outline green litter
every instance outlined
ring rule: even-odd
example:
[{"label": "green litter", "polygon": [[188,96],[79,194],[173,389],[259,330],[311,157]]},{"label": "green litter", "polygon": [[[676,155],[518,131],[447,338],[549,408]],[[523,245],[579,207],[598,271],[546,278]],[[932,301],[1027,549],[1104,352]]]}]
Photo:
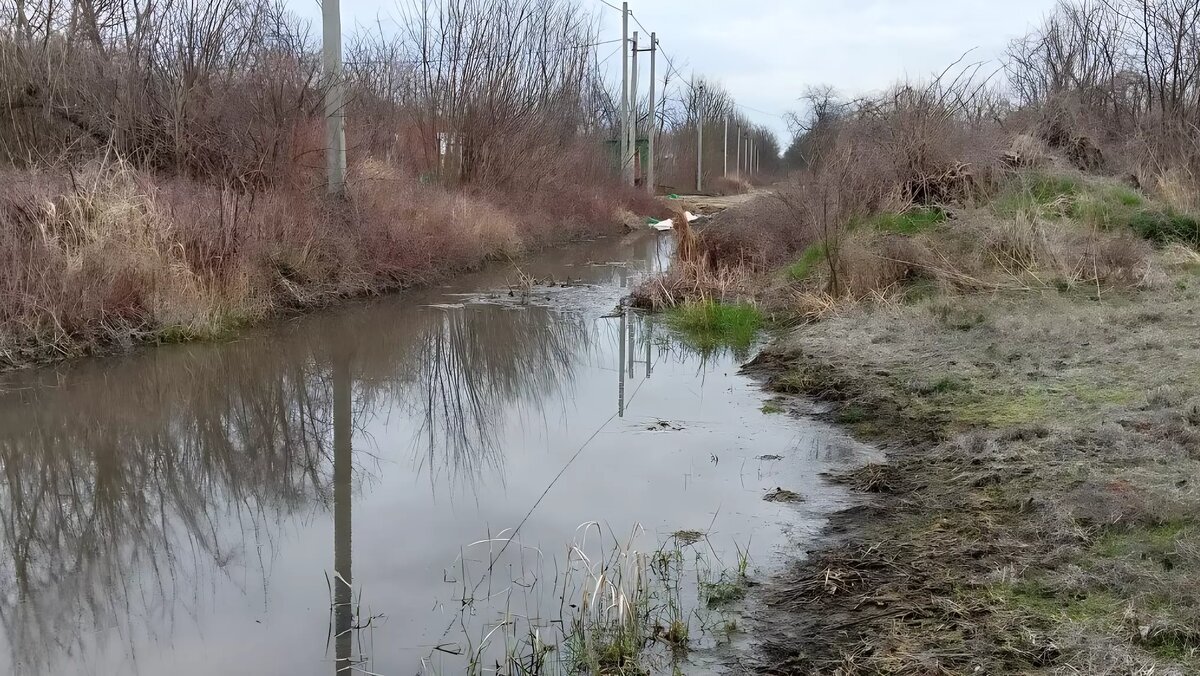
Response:
[{"label": "green litter", "polygon": [[678,194],[671,193],[673,194],[668,194],[667,197],[669,199],[676,200],[680,199]]}]

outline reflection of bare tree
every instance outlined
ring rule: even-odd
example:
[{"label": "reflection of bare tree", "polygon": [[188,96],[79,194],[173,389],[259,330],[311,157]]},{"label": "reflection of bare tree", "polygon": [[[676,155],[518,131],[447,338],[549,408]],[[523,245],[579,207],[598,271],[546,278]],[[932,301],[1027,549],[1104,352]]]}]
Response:
[{"label": "reflection of bare tree", "polygon": [[[278,341],[169,349],[119,363],[78,364],[60,382],[47,372],[24,374],[18,387],[0,394],[0,618],[16,672],[49,673],[60,655],[83,654],[98,627],[117,627],[129,651],[137,636],[170,634],[178,608],[197,614],[205,584],[241,584],[232,572],[269,566],[276,522],[308,505],[345,506],[346,528],[336,529],[349,543],[349,460],[334,463],[335,407],[339,404],[353,408],[336,422],[360,424],[396,401],[417,416],[430,468],[454,477],[500,463],[496,428],[515,410],[533,409],[571,378],[577,356],[588,348],[591,324],[535,306],[521,310],[475,307],[453,312],[411,311],[382,327],[376,312],[308,324],[306,332],[277,336]],[[355,353],[342,389],[333,387],[336,346],[354,344]]]},{"label": "reflection of bare tree", "polygon": [[0,395],[0,546],[0,617],[16,670],[52,674],[54,654],[79,652],[95,627],[115,626],[132,646],[132,615],[146,622],[140,631],[169,633],[176,608],[194,609],[203,576],[221,577],[227,568],[262,566],[256,552],[270,556],[270,542],[245,542],[271,532],[262,526],[301,505],[324,499],[329,485],[326,457],[330,396],[322,368],[306,355],[279,353],[265,360],[258,350],[233,346],[156,355],[123,372],[80,364],[62,387],[35,378],[26,390]]},{"label": "reflection of bare tree", "polygon": [[498,466],[503,453],[497,442],[498,428],[524,404],[540,405],[547,396],[571,382],[580,354],[585,354],[592,341],[591,325],[578,315],[556,313],[540,306],[516,310],[484,305],[441,312],[440,321],[431,322],[419,340],[417,361],[417,386],[406,393],[424,420],[416,436],[427,455],[431,473],[436,475],[440,463],[450,476],[475,477],[485,468]]},{"label": "reflection of bare tree", "polygon": [[[363,466],[344,461],[364,453],[335,443],[334,409],[350,408],[349,418],[357,427],[395,405],[417,421],[417,439],[431,475],[445,478],[476,477],[502,461],[501,426],[515,417],[539,416],[544,401],[560,393],[566,402],[577,369],[597,343],[607,344],[608,325],[538,307],[516,309],[481,305],[444,312],[403,302],[308,319],[269,333],[266,338],[222,345],[166,348],[138,356],[9,375],[0,381],[0,650],[7,650],[16,673],[55,673],[63,655],[87,662],[113,630],[121,636],[120,650],[172,633],[176,614],[203,614],[208,586],[245,584],[271,565],[280,520],[317,505],[335,512],[335,572],[349,567],[350,502]],[[615,286],[619,268],[586,266],[589,261],[648,259],[655,255],[654,242],[613,240],[530,271],[544,278],[583,275]],[[334,356],[352,347],[353,355],[334,388]],[[577,307],[594,307],[585,294]],[[323,560],[313,575],[329,569]]]}]

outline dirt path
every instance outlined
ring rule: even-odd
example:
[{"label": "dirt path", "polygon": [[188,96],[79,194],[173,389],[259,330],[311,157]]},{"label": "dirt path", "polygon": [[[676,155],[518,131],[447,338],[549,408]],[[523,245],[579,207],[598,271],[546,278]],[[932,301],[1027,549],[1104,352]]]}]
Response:
[{"label": "dirt path", "polygon": [[[739,195],[721,196],[695,195],[679,195],[678,201],[694,212],[703,215],[712,215],[732,207],[741,205],[762,197],[769,192],[761,189]],[[668,200],[673,203],[676,200]]]}]

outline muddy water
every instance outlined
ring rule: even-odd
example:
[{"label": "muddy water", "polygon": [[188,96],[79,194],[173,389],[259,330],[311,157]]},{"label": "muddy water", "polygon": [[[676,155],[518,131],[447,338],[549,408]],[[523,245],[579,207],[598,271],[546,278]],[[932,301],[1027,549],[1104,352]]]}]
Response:
[{"label": "muddy water", "polygon": [[[171,346],[46,370],[9,374],[0,381],[0,624],[0,674],[196,674],[463,673],[471,656],[495,657],[501,627],[526,622],[550,636],[573,601],[554,598],[573,542],[596,561],[628,539],[642,551],[653,551],[679,529],[706,530],[705,559],[726,566],[747,545],[754,569],[767,569],[811,543],[825,513],[846,499],[820,483],[818,472],[859,460],[862,450],[816,423],[760,411],[765,395],[737,372],[739,354],[699,355],[648,317],[613,312],[629,286],[667,261],[666,241],[649,234],[602,241],[466,277],[453,286],[383,299],[249,333],[228,344]],[[805,494],[797,506],[763,501],[764,492],[778,485]],[[510,293],[507,287],[530,277],[560,282]]]}]

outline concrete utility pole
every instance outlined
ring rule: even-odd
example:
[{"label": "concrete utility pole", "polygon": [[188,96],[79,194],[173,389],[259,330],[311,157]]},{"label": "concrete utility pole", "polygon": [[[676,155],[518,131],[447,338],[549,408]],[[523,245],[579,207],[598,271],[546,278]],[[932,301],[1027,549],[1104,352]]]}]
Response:
[{"label": "concrete utility pole", "polygon": [[655,151],[657,128],[656,102],[655,89],[657,43],[656,33],[652,31],[651,36],[650,61],[649,125],[648,136],[648,155],[646,183],[649,194],[654,195],[656,191],[656,182]]},{"label": "concrete utility pole", "polygon": [[628,159],[631,164],[631,184],[635,186],[638,170],[638,148],[637,143],[639,118],[637,109],[638,89],[638,60],[639,32],[635,30],[632,34],[631,55],[630,99],[631,103],[631,123],[629,129],[629,138],[630,154]]},{"label": "concrete utility pole", "polygon": [[724,121],[723,153],[723,176],[728,176],[728,141],[729,119],[727,114]]},{"label": "concrete utility pole", "polygon": [[696,106],[697,152],[696,189],[697,194],[702,192],[702,180],[703,160],[702,156],[703,144],[703,104],[704,86],[702,82],[698,89]]},{"label": "concrete utility pole", "polygon": [[629,60],[625,52],[625,48],[629,43],[629,15],[628,2],[622,2],[622,74],[620,152],[621,172],[622,182],[632,184],[632,173],[628,161],[629,151],[630,96],[629,87]]},{"label": "concrete utility pole", "polygon": [[326,128],[327,190],[330,195],[343,195],[346,169],[345,128],[345,95],[341,59],[342,54],[341,37],[340,0],[322,0],[323,35],[323,65],[326,82],[325,104]]},{"label": "concrete utility pole", "polygon": [[735,139],[736,151],[736,159],[735,174],[739,179],[741,176],[742,162],[742,130],[740,124],[737,131],[737,138]]}]

